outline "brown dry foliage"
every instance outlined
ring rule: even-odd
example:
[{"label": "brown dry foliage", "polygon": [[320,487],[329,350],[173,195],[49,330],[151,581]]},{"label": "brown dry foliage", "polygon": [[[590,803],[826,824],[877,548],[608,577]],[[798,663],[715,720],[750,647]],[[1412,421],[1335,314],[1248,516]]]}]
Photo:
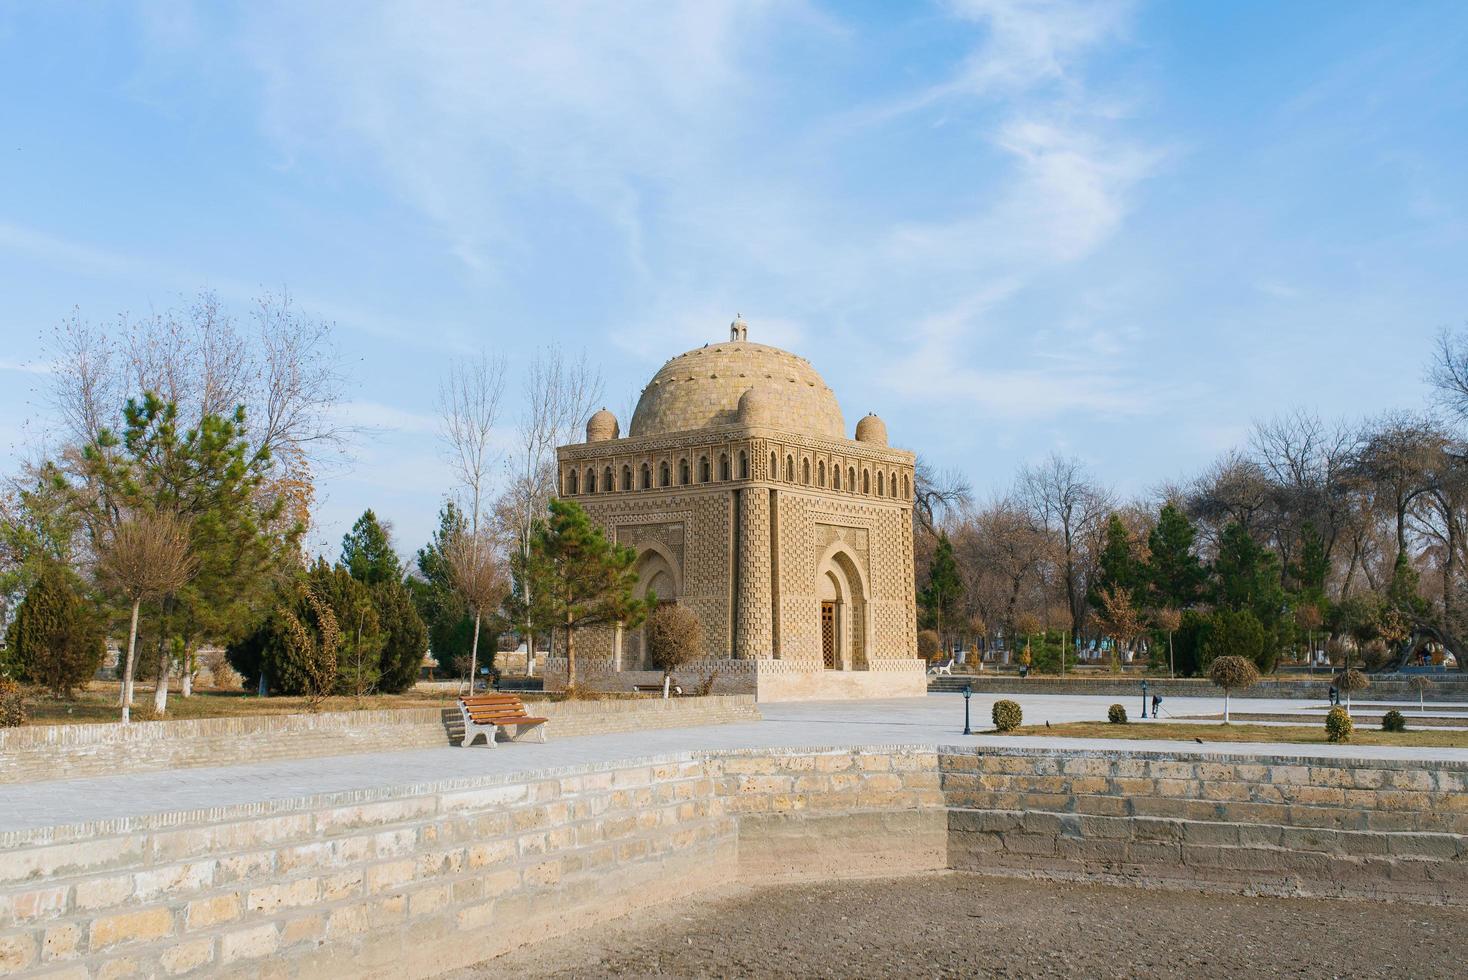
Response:
[{"label": "brown dry foliage", "polygon": [[1217,686],[1227,691],[1250,687],[1259,680],[1259,672],[1254,663],[1247,658],[1229,655],[1216,658],[1209,669],[1209,679]]},{"label": "brown dry foliage", "polygon": [[702,652],[702,627],[696,615],[686,607],[674,604],[660,604],[648,618],[646,626],[647,651],[650,664],[666,674],[697,658]]},{"label": "brown dry foliage", "polygon": [[182,518],[168,511],[137,512],[118,524],[109,536],[99,556],[97,571],[100,581],[134,601],[155,598],[177,590],[187,583],[197,571],[198,562],[190,552],[189,528]]}]

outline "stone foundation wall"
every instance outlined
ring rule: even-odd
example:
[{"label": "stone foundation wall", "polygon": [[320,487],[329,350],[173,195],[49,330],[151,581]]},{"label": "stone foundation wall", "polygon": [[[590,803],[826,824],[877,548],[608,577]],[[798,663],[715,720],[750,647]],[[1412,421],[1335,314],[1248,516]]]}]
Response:
[{"label": "stone foundation wall", "polygon": [[1461,764],[1195,756],[1187,754],[872,747],[694,753],[515,777],[483,777],[0,835],[0,971],[99,977],[126,973],[417,977],[470,964],[513,947],[745,877],[751,881],[944,869],[1248,892],[1386,898],[1468,905],[1468,766]]},{"label": "stone foundation wall", "polygon": [[[927,677],[928,690],[955,692],[970,684],[975,693],[1091,695],[1124,698],[1140,698],[1141,675],[1125,678],[1066,678],[1033,676],[1023,679],[1011,675],[979,674],[957,674],[952,677]],[[1327,701],[1330,676],[1323,673],[1314,680],[1263,680],[1233,697],[1294,699]],[[1146,676],[1149,694],[1183,697],[1222,697],[1221,690],[1202,677],[1170,679]],[[1370,687],[1353,695],[1356,702],[1391,701],[1418,702],[1418,693],[1406,681],[1373,678]],[[1454,673],[1435,678],[1424,699],[1428,702],[1468,702],[1468,677]]]},{"label": "stone foundation wall", "polygon": [[1468,905],[1468,764],[1160,754],[1006,752],[994,753],[945,753],[939,762],[948,817],[948,863],[955,869],[991,873],[1101,880],[1155,887],[1172,885],[1259,894],[1398,899]]},{"label": "stone foundation wall", "polygon": [[[870,811],[941,813],[935,752],[845,751],[677,757],[569,770],[524,780],[484,778],[388,791],[367,791],[0,836],[0,973],[58,968],[76,976],[168,975],[192,972],[248,976],[423,976],[476,962],[510,948],[729,882],[738,873],[740,821],[789,814],[861,821]],[[929,866],[941,866],[940,835],[929,832]],[[906,861],[905,840],[887,842]]]},{"label": "stone foundation wall", "polygon": [[[204,766],[219,766],[352,753],[393,751],[457,744],[463,733],[457,710],[453,707],[318,713],[159,722],[25,727],[0,730],[0,784]],[[760,717],[752,696],[664,699],[651,698],[601,701],[529,702],[532,714],[549,718],[547,738],[608,734],[653,728],[688,727],[756,720]]]},{"label": "stone foundation wall", "polygon": [[[697,660],[681,667],[674,677],[687,694],[712,674],[714,694],[753,694],[761,702],[925,697],[928,691],[923,661],[915,658],[895,659],[872,658],[867,670],[825,670],[806,661],[762,658],[754,659]],[[617,670],[609,658],[577,657],[578,688],[604,692],[630,692],[637,686],[662,685],[661,671]],[[565,657],[549,658],[544,679],[548,690],[565,690],[567,675]]]}]

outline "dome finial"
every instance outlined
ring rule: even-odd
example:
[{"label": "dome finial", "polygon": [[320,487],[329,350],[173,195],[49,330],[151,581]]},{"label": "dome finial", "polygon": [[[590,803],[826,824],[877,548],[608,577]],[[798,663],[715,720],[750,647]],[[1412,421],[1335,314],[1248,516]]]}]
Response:
[{"label": "dome finial", "polygon": [[747,340],[747,325],[742,317],[742,314],[736,313],[735,320],[731,323],[730,330],[730,338],[731,342],[741,342]]}]

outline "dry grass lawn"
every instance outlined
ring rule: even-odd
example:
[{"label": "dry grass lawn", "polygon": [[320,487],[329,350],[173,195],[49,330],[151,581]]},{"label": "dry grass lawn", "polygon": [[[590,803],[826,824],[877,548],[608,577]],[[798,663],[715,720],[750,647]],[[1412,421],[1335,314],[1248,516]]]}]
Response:
[{"label": "dry grass lawn", "polygon": [[[1260,742],[1314,744],[1329,744],[1323,724],[1311,726],[1274,726],[1243,724],[1229,725],[1139,721],[1125,724],[1113,724],[1105,722],[1077,722],[1056,724],[1049,727],[1028,725],[1007,734],[1014,735],[1115,739],[1124,740],[1158,739],[1213,742]],[[1351,740],[1351,744],[1451,748],[1468,747],[1468,731],[1412,730],[1409,716],[1409,730],[1401,733],[1386,732],[1379,729],[1357,726]],[[996,731],[983,734],[1005,734]]]}]

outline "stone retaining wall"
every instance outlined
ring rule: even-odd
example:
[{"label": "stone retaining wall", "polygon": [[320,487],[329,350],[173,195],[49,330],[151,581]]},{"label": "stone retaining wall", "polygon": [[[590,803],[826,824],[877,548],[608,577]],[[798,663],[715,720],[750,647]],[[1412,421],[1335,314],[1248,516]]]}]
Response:
[{"label": "stone retaining wall", "polygon": [[955,869],[993,873],[1095,879],[1148,886],[1185,886],[1244,893],[1398,899],[1463,905],[1468,897],[1468,764],[1166,754],[1010,752],[1002,754],[955,752],[940,758],[944,796],[949,809],[948,863]]},{"label": "stone retaining wall", "polygon": [[[935,751],[886,750],[680,756],[564,770],[535,777],[466,779],[434,786],[349,793],[0,836],[0,972],[62,970],[77,977],[202,972],[259,976],[423,976],[481,960],[522,944],[722,884],[738,875],[740,822],[793,814],[823,817],[838,840],[850,838],[840,819],[862,820],[874,811],[886,817],[904,811],[942,816]],[[942,867],[942,819],[930,826],[925,849],[918,852],[904,836],[877,840],[896,866],[915,868],[914,852],[926,855],[928,868]]]},{"label": "stone retaining wall", "polygon": [[691,753],[513,777],[484,777],[0,834],[0,971],[97,977],[127,973],[313,976],[423,976],[472,963],[519,945],[744,877],[751,881],[945,869],[1261,893],[1376,897],[1468,905],[1468,765],[1100,751],[880,747]]},{"label": "stone retaining wall", "polygon": [[[122,724],[35,726],[0,730],[0,784],[203,766],[222,766],[242,763],[450,745],[463,734],[457,711],[451,707],[295,714]],[[649,699],[563,702],[530,702],[534,714],[550,718],[548,738],[607,734],[652,728],[687,727],[755,720],[760,717],[752,696],[723,696],[706,698]]]},{"label": "stone retaining wall", "polygon": [[[1034,676],[1022,679],[1016,676],[957,674],[951,677],[928,677],[928,691],[960,692],[967,683],[977,693],[1090,695],[1123,698],[1139,698],[1142,677],[1067,678]],[[1327,701],[1330,675],[1323,673],[1313,680],[1265,679],[1233,697],[1295,699]],[[1222,697],[1220,690],[1205,678],[1161,678],[1146,676],[1149,694],[1183,697]],[[1372,678],[1371,686],[1353,696],[1356,701],[1384,700],[1417,703],[1419,694],[1407,681]],[[1428,703],[1448,701],[1468,702],[1468,677],[1455,673],[1435,678],[1424,698]]]}]

